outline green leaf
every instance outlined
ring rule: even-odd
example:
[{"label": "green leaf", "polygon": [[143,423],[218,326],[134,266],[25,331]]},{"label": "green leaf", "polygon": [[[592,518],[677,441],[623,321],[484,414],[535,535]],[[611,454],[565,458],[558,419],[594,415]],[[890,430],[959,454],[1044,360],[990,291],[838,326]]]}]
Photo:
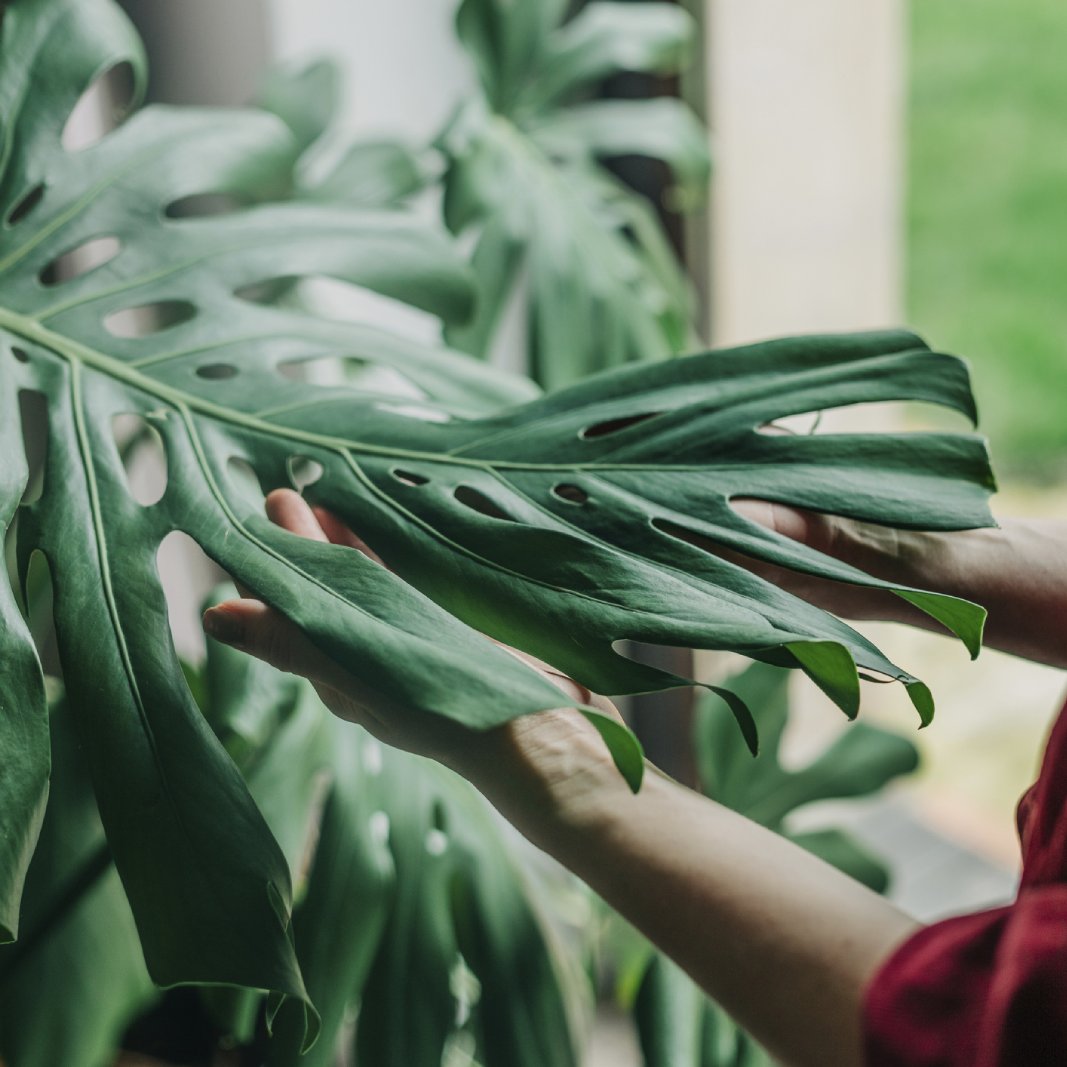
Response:
[{"label": "green leaf", "polygon": [[702,1067],[701,1042],[707,1001],[699,989],[679,967],[664,956],[656,954],[646,971],[634,1007],[634,1017],[640,1041],[644,1067]]},{"label": "green leaf", "polygon": [[532,91],[540,103],[551,102],[622,71],[651,73],[664,75],[676,73],[688,63],[694,38],[695,25],[691,16],[681,7],[662,3],[611,2],[595,0],[585,6],[575,18],[561,28],[553,37],[538,85]]},{"label": "green leaf", "polygon": [[[382,816],[375,775],[382,773],[380,747],[355,726],[330,720],[327,727],[333,743],[333,779],[322,813],[314,861],[308,876],[306,896],[295,911],[294,926],[298,955],[310,997],[320,1013],[322,1027],[317,1045],[301,1056],[301,1022],[292,1011],[279,1018],[266,1061],[273,1067],[333,1067],[346,1016],[361,996],[380,946],[397,888],[395,864],[385,835],[376,830]],[[320,713],[329,720],[328,713],[320,706]]]},{"label": "green leaf", "polygon": [[93,1067],[112,1061],[123,1030],[157,996],[145,968],[134,920],[119,880],[111,864],[70,710],[60,701],[51,710],[51,734],[55,779],[38,847],[29,870],[20,942],[0,948],[0,1056],[12,1067]]},{"label": "green leaf", "polygon": [[[4,754],[4,770],[0,778],[0,810],[3,814],[0,830],[0,941],[10,941],[17,935],[22,887],[44,815],[50,766],[48,724],[43,675],[28,631],[9,584],[0,580],[0,661],[3,665],[3,685],[0,689],[0,749]],[[18,400],[9,364],[0,360],[0,455],[6,459],[0,465],[0,540],[5,540],[8,528],[25,487],[28,475],[19,428]]]},{"label": "green leaf", "polygon": [[869,852],[847,833],[835,827],[786,835],[795,843],[881,895],[888,890],[890,883],[889,872],[883,862]]},{"label": "green leaf", "polygon": [[372,806],[387,817],[389,847],[396,869],[396,888],[384,939],[362,993],[356,1045],[359,1062],[438,1067],[447,1041],[457,1031],[457,1001],[449,983],[461,957],[482,987],[470,1022],[489,1062],[527,1067],[550,1063],[562,1067],[578,1064],[569,1000],[555,946],[546,930],[512,856],[512,847],[486,804],[468,784],[437,765],[403,753],[385,750],[374,781]]},{"label": "green leaf", "polygon": [[259,102],[263,108],[279,116],[293,133],[297,149],[302,153],[325,135],[336,118],[339,104],[342,74],[338,66],[329,60],[318,60],[308,64],[277,66],[269,72],[259,96]]},{"label": "green leaf", "polygon": [[913,772],[918,767],[918,753],[914,745],[904,738],[864,723],[855,723],[841,733],[836,742],[814,761],[798,771],[786,773],[777,788],[766,790],[762,796],[748,807],[746,815],[766,825],[778,826],[786,815],[803,806],[821,800],[869,796],[878,791],[894,779]]},{"label": "green leaf", "polygon": [[563,4],[505,4],[492,0],[466,0],[460,11],[461,36],[481,73],[484,97],[465,102],[438,141],[448,164],[445,179],[445,217],[455,233],[471,231],[476,240],[473,264],[480,292],[476,318],[468,327],[450,327],[449,341],[479,357],[491,356],[503,312],[518,295],[526,309],[530,374],[551,389],[605,368],[674,354],[691,341],[691,294],[686,280],[646,203],[600,166],[596,157],[627,152],[655,155],[671,164],[679,187],[675,207],[700,201],[708,170],[707,138],[693,114],[676,100],[587,103],[566,101],[573,91],[628,68],[678,72],[692,31],[690,16],[673,5],[592,3],[561,26]]},{"label": "green leaf", "polygon": [[710,163],[707,144],[708,133],[688,106],[676,98],[656,98],[644,100],[603,100],[569,108],[551,115],[532,128],[532,136],[552,158],[614,157],[633,154],[659,159],[669,165],[687,201],[697,205],[705,194],[710,173]]},{"label": "green leaf", "polygon": [[[561,703],[558,688],[485,638],[486,633],[542,656],[597,691],[623,693],[688,683],[623,658],[613,646],[623,640],[732,649],[771,660],[807,643],[836,643],[863,667],[914,683],[851,628],[692,543],[691,535],[776,563],[839,579],[884,585],[747,523],[728,506],[731,495],[758,495],[876,521],[947,529],[984,524],[991,477],[981,441],[953,435],[771,437],[757,432],[762,423],[796,412],[875,400],[924,399],[963,408],[971,401],[962,365],[903,333],[785,341],[618,372],[503,412],[469,418],[432,399],[447,390],[484,412],[514,395],[514,381],[470,360],[389,342],[389,336],[240,295],[284,276],[329,275],[457,320],[470,308],[467,281],[448,243],[400,214],[304,203],[262,204],[210,218],[168,216],[168,208],[197,193],[232,192],[293,169],[294,145],[279,121],[265,114],[148,109],[91,148],[68,154],[59,136],[79,93],[98,72],[123,59],[140,66],[140,44],[109,0],[15,0],[6,10],[0,88],[7,153],[0,168],[0,375],[5,412],[19,389],[46,397],[49,445],[41,499],[19,511],[19,570],[43,551],[54,578],[59,650],[107,838],[137,922],[150,972],[159,983],[221,983],[306,999],[289,933],[290,867],[229,754],[193,701],[173,649],[155,558],[162,539],[175,529],[187,533],[235,580],[297,624],[385,710],[414,709],[482,729]],[[351,523],[397,570],[393,574],[347,548],[303,540],[270,524],[237,468],[251,465],[263,490],[287,484],[305,460],[323,468],[305,494]],[[282,376],[279,366],[338,355],[387,364],[430,395],[416,403]],[[168,482],[160,501],[145,507],[132,496],[111,424],[117,415],[135,415],[160,435]],[[16,622],[2,632],[13,661],[28,665],[5,686],[4,704],[32,710],[41,693],[30,640]],[[115,258],[76,277],[53,278],[58,257],[105,234],[120,241]],[[10,516],[22,492],[24,461],[17,443],[5,456],[1,514]],[[4,814],[5,834],[28,843],[33,823],[28,800]],[[111,315],[148,306],[140,336],[115,336]],[[636,784],[638,750],[614,728],[614,755]],[[232,720],[235,744],[271,724]],[[926,610],[950,616],[932,593]],[[444,1015],[428,1008],[428,1035]]]}]

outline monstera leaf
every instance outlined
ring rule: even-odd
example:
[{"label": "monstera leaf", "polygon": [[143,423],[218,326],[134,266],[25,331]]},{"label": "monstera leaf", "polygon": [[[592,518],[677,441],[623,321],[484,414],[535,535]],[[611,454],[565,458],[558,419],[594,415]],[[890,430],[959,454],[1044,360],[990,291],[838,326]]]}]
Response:
[{"label": "monstera leaf", "polygon": [[[933,710],[928,691],[848,627],[697,545],[705,542],[840,580],[880,583],[754,527],[729,508],[731,495],[756,495],[888,523],[947,529],[986,524],[990,473],[981,441],[957,435],[768,437],[761,425],[794,412],[874,400],[922,399],[972,411],[965,369],[905,333],[788,341],[619,372],[493,415],[527,388],[471,360],[400,343],[390,335],[259,302],[248,294],[281,278],[329,275],[461,321],[471,297],[450,246],[401,215],[313,203],[263,203],[204,217],[197,198],[263,188],[266,173],[288,181],[299,145],[273,115],[149,108],[95,145],[70,153],[61,136],[75,103],[97,74],[123,62],[143,81],[139,42],[111,0],[13,0],[4,10],[0,59],[0,219],[0,515],[5,533],[17,510],[19,572],[40,554],[52,573],[59,654],[108,844],[132,907],[150,973],[159,984],[222,983],[306,998],[289,932],[291,869],[231,759],[192,700],[173,647],[155,557],[162,539],[180,529],[241,584],[295,622],[324,653],[360,679],[384,708],[411,707],[482,729],[562,702],[558,688],[488,641],[483,632],[542,655],[593,688],[614,694],[686,683],[618,655],[619,639],[726,648],[805,670],[853,715],[859,698],[856,665],[905,681],[925,719]],[[0,587],[4,743],[16,756],[4,777],[1,894],[9,925],[42,810],[48,754],[41,672],[11,589]],[[307,542],[273,526],[262,516],[262,492],[319,471],[306,493],[363,532],[394,571],[344,547]],[[420,403],[291,379],[284,368],[328,357],[387,364],[423,391]],[[161,498],[143,503],[130,488],[114,426],[120,415],[160,441],[168,478]],[[40,497],[21,499],[28,476],[18,410],[34,394],[47,411],[47,454]],[[948,597],[897,589],[977,648],[982,611]],[[643,770],[639,747],[621,726],[586,708],[634,788]]]},{"label": "monstera leaf", "polygon": [[491,353],[500,319],[516,289],[526,293],[529,371],[545,387],[563,386],[592,372],[633,361],[650,360],[682,350],[691,339],[688,287],[649,205],[616,180],[600,163],[601,158],[635,154],[667,161],[677,181],[676,199],[692,201],[701,196],[708,172],[707,134],[682,102],[671,98],[636,101],[589,101],[589,90],[619,71],[677,72],[685,61],[693,31],[692,19],[676,4],[593,1],[565,22],[566,4],[556,0],[535,0],[519,5],[498,0],[464,0],[456,19],[460,36],[476,65],[483,95],[464,104],[438,142],[447,159],[445,210],[450,229],[478,233],[473,259],[481,299],[473,323],[449,329],[448,337],[460,348],[483,357]]}]

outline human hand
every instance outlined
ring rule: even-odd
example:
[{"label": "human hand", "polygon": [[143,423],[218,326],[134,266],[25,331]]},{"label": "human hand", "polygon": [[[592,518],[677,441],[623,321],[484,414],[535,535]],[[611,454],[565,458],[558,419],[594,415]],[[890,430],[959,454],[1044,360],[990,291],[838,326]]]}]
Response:
[{"label": "human hand", "polygon": [[[331,712],[366,729],[386,744],[437,760],[470,780],[531,838],[535,835],[524,823],[524,812],[532,805],[557,803],[561,795],[573,801],[609,781],[613,787],[623,784],[598,733],[583,715],[569,707],[522,717],[494,730],[478,731],[436,715],[405,707],[384,707],[369,695],[358,679],[322,652],[291,621],[261,601],[248,595],[213,607],[204,613],[204,630],[212,637],[257,657],[281,670],[307,677]],[[381,559],[354,533],[327,510],[311,507],[293,490],[277,490],[266,498],[266,512],[272,522],[297,535],[350,548],[381,564]],[[615,706],[538,659],[504,645],[498,645],[553,681],[568,702],[588,705],[619,719]]]}]

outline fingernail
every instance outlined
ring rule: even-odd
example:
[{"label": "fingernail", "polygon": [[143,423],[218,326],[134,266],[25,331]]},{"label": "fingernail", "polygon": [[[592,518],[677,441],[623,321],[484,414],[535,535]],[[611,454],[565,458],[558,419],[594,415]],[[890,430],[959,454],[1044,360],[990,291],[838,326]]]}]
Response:
[{"label": "fingernail", "polygon": [[211,608],[203,616],[203,626],[206,633],[214,639],[226,644],[237,645],[242,643],[244,636],[244,628],[241,622],[230,613]]}]

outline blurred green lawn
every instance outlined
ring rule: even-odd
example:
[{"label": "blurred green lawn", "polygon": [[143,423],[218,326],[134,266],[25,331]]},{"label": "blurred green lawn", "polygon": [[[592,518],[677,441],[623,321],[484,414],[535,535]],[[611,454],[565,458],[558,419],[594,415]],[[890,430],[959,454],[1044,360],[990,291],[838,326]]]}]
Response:
[{"label": "blurred green lawn", "polygon": [[1008,480],[1067,484],[1067,0],[911,0],[911,83],[908,234],[909,240],[908,300],[910,321],[937,347],[969,357],[974,366],[983,430],[991,437],[996,466]]}]

